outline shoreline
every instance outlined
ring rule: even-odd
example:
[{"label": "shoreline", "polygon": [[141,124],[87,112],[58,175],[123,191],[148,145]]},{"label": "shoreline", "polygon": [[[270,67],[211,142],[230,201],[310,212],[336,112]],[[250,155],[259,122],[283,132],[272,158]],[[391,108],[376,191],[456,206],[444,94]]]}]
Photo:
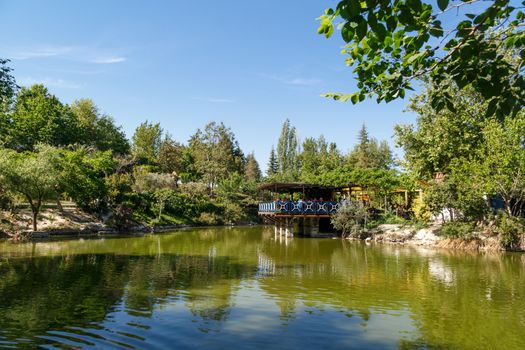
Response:
[{"label": "shoreline", "polygon": [[[521,236],[521,245],[516,249],[509,250],[502,247],[497,236],[488,236],[480,234],[471,238],[451,238],[439,234],[441,225],[437,224],[422,228],[418,228],[412,225],[394,224],[382,224],[377,227],[369,230],[359,237],[348,236],[342,239],[386,244],[456,250],[487,252],[525,252],[525,234]],[[179,224],[150,226],[146,225],[137,225],[125,230],[120,230],[98,223],[91,223],[82,228],[76,227],[67,227],[33,232],[29,231],[21,231],[13,235],[4,234],[2,238],[16,242],[23,241],[34,241],[56,238],[92,238],[110,236],[134,236],[147,234],[162,233],[180,229],[208,227],[231,227],[260,225],[253,222],[243,222],[235,225],[219,225]],[[336,238],[332,235],[322,235],[315,238]]]},{"label": "shoreline", "polygon": [[525,235],[522,235],[521,244],[517,249],[508,250],[502,247],[498,236],[488,236],[480,234],[471,238],[454,238],[438,235],[441,225],[433,225],[423,228],[418,228],[414,226],[398,224],[383,224],[375,228],[368,231],[362,238],[350,237],[346,237],[346,239],[353,240],[357,240],[369,242],[404,245],[405,246],[417,246],[433,248],[487,252],[525,252]]},{"label": "shoreline", "polygon": [[126,230],[119,230],[107,227],[94,229],[92,228],[84,228],[80,229],[76,228],[67,228],[43,231],[32,231],[20,232],[13,236],[4,235],[0,239],[11,240],[15,242],[24,241],[42,240],[56,238],[92,238],[112,236],[131,236],[139,236],[147,234],[151,234],[162,233],[176,230],[194,228],[219,227],[229,227],[250,226],[259,225],[254,223],[242,223],[234,225],[216,225],[180,224],[154,226],[140,225],[132,227]]}]

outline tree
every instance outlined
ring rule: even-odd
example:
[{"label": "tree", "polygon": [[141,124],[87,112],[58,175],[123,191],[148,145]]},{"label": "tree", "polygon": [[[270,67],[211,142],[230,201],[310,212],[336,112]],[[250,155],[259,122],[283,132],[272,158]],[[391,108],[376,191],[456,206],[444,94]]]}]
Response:
[{"label": "tree", "polygon": [[337,147],[336,143],[332,142],[328,145],[328,152],[321,160],[321,167],[322,171],[330,171],[336,169],[344,164],[343,158],[340,151]]},{"label": "tree", "polygon": [[464,160],[467,164],[467,170],[476,181],[470,182],[472,186],[481,185],[486,194],[499,196],[503,201],[504,209],[508,216],[522,216],[525,212],[525,113],[521,112],[516,118],[506,118],[503,124],[493,119],[488,121],[483,131],[485,141],[479,150],[479,157]]},{"label": "tree", "polygon": [[272,146],[268,163],[267,170],[266,172],[268,177],[272,177],[273,175],[277,174],[279,169],[277,157],[275,152],[275,148]]},{"label": "tree", "polygon": [[111,150],[115,153],[120,154],[125,154],[129,152],[129,144],[121,127],[117,127],[113,119],[109,116],[101,114],[98,108],[91,99],[80,99],[73,102],[70,108],[72,113],[75,118],[78,131],[77,138],[75,142],[80,144],[94,147],[101,151]]},{"label": "tree", "polygon": [[184,172],[184,159],[185,147],[179,143],[173,140],[170,135],[166,135],[164,139],[161,144],[158,155],[157,162],[162,172],[172,174],[178,177]]},{"label": "tree", "polygon": [[59,188],[81,208],[88,211],[104,210],[107,203],[108,189],[106,183],[105,178],[114,172],[116,168],[116,162],[113,158],[110,150],[104,152],[96,151],[81,146],[70,150],[61,150],[57,166],[60,172]]},{"label": "tree", "polygon": [[311,137],[307,137],[303,142],[302,147],[302,151],[300,155],[300,161],[301,165],[300,174],[301,181],[310,182],[314,183],[316,178],[319,174],[319,169],[321,162],[321,156],[319,150],[318,144],[316,139]]},{"label": "tree", "polygon": [[0,114],[7,112],[11,103],[13,98],[18,90],[15,79],[11,73],[13,69],[7,66],[10,60],[0,58]]},{"label": "tree", "polygon": [[66,107],[42,85],[34,85],[29,88],[22,88],[18,94],[12,114],[10,113],[8,130],[6,134],[0,136],[5,138],[2,140],[5,145],[18,150],[32,150],[37,143],[43,143],[55,146],[69,145],[75,138],[76,128],[74,120],[68,108]]},{"label": "tree", "polygon": [[132,138],[132,153],[135,158],[139,159],[151,164],[156,161],[160,148],[162,140],[162,135],[163,131],[159,123],[152,124],[147,121],[145,121],[137,127]]},{"label": "tree", "polygon": [[[319,33],[329,37],[334,33],[333,21],[340,20],[341,36],[347,44],[342,52],[349,56],[346,61],[347,65],[353,67],[356,74],[358,91],[352,94],[330,93],[325,95],[338,100],[351,100],[353,104],[375,95],[378,101],[389,101],[406,96],[404,91],[413,89],[413,83],[421,78],[427,78],[434,82],[439,83],[449,77],[460,90],[468,87],[482,95],[489,105],[486,111],[487,116],[496,114],[500,119],[507,115],[515,115],[525,103],[525,79],[523,74],[525,54],[525,34],[520,28],[524,25],[525,15],[522,8],[509,0],[496,0],[484,2],[480,0],[464,1],[437,0],[437,9],[429,1],[415,0],[369,0],[365,1],[341,0],[334,9],[328,8],[320,18]],[[454,111],[453,96],[446,91],[435,89],[430,97],[432,108],[438,111],[444,108]],[[455,17],[448,14],[457,13]]]},{"label": "tree", "polygon": [[407,109],[418,114],[416,125],[396,125],[395,130],[397,144],[403,148],[405,156],[405,166],[421,179],[429,181],[433,179],[437,173],[450,173],[450,166],[453,160],[465,157],[471,157],[476,155],[477,150],[484,141],[483,130],[486,121],[485,112],[487,104],[480,95],[472,89],[459,90],[451,84],[447,88],[448,93],[455,96],[454,103],[457,112],[452,112],[446,109],[436,112],[431,105],[431,98],[432,92],[436,87],[429,84],[426,91],[412,97]]},{"label": "tree", "polygon": [[390,168],[393,162],[391,149],[390,148],[385,140],[378,142],[377,139],[369,137],[366,127],[363,125],[359,132],[358,138],[359,142],[350,153],[348,157],[349,161],[349,164],[356,168],[367,168],[386,169]]},{"label": "tree", "polygon": [[247,181],[252,182],[256,182],[254,183],[260,182],[262,176],[260,168],[258,163],[253,153],[251,153],[247,155],[246,160],[245,177]]},{"label": "tree", "polygon": [[342,237],[344,238],[349,235],[356,238],[359,238],[366,228],[366,224],[368,217],[368,210],[361,201],[346,201],[331,218],[331,222],[335,229],[342,231]]},{"label": "tree", "polygon": [[222,123],[218,124],[213,122],[206,125],[203,132],[199,129],[190,139],[189,146],[195,165],[196,170],[202,177],[207,184],[211,193],[220,180],[224,179],[230,174],[236,172],[241,174],[244,173],[245,162],[245,158],[232,131]]},{"label": "tree", "polygon": [[50,199],[54,199],[56,195],[56,191],[59,185],[59,175],[55,165],[58,163],[58,153],[56,149],[50,146],[44,145],[37,145],[35,153],[18,153],[15,151],[7,149],[0,149],[0,175],[4,183],[9,190],[20,195],[27,200],[31,208],[33,216],[33,230],[36,231],[38,227],[37,225],[38,215],[44,201]]},{"label": "tree", "polygon": [[162,217],[162,213],[165,207],[166,202],[171,196],[173,191],[177,186],[177,179],[170,174],[162,174],[149,172],[146,166],[136,167],[134,173],[135,183],[134,181],[133,190],[140,193],[152,193],[156,203],[158,215],[158,220],[160,221]]},{"label": "tree", "polygon": [[332,143],[328,144],[322,134],[318,139],[309,137],[304,140],[302,146],[302,151],[299,155],[298,159],[300,164],[300,177],[301,181],[313,183],[317,183],[321,175],[342,166],[342,158],[336,144]]},{"label": "tree", "polygon": [[295,127],[290,127],[290,122],[287,118],[283,124],[277,147],[277,160],[279,169],[278,174],[284,179],[289,180],[293,180],[298,176],[299,166],[297,157],[298,149],[296,131]]}]

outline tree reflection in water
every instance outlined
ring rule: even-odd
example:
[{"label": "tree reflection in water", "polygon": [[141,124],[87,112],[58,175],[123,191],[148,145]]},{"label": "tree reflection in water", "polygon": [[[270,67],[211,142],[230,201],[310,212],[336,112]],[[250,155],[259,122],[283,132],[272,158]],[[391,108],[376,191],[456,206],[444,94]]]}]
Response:
[{"label": "tree reflection in water", "polygon": [[[16,245],[0,243],[0,347],[7,345],[99,346],[105,344],[146,348],[178,345],[184,347],[203,345],[249,347],[255,345],[293,347],[323,345],[330,347],[453,348],[519,347],[525,323],[525,257],[519,254],[478,254],[394,246],[377,246],[339,240],[294,238],[285,242],[274,239],[273,228],[250,228],[189,230],[170,234],[140,237],[66,241]],[[271,340],[279,336],[280,343]]]}]

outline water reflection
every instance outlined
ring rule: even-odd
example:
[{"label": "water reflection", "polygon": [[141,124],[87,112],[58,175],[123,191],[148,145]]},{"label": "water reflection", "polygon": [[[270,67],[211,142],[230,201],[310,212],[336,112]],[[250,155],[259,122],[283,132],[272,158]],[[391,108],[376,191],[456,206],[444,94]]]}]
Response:
[{"label": "water reflection", "polygon": [[273,228],[249,228],[188,230],[164,235],[15,245],[8,243],[0,243],[0,347],[38,345],[52,347],[194,348],[255,347],[284,348],[466,348],[522,348],[525,322],[525,257],[520,254],[485,255],[461,252],[452,252],[326,239],[282,239],[274,237]]}]

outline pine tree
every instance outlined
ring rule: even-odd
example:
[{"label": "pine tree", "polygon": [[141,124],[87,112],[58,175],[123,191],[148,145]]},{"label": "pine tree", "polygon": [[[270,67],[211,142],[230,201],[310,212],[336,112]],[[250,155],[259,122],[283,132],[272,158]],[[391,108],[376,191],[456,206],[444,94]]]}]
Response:
[{"label": "pine tree", "polygon": [[246,180],[253,182],[259,182],[261,178],[261,171],[258,163],[253,153],[250,153],[246,158],[246,165],[245,174]]},{"label": "pine tree", "polygon": [[359,132],[358,137],[359,142],[349,154],[348,158],[350,165],[356,168],[366,168],[387,169],[391,167],[393,161],[392,156],[392,152],[386,141],[384,140],[380,142],[377,139],[369,137],[366,127],[363,125]]},{"label": "pine tree", "polygon": [[276,155],[273,145],[270,153],[270,157],[268,163],[267,170],[266,172],[268,177],[270,177],[276,174],[278,174],[277,173],[279,169],[278,161]]}]

